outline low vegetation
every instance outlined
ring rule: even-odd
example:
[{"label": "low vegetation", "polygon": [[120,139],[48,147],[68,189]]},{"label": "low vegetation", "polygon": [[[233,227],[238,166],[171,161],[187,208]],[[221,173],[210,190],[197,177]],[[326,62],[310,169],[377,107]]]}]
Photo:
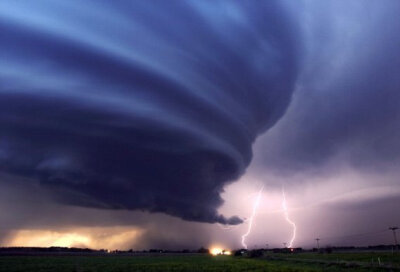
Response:
[{"label": "low vegetation", "polygon": [[[335,258],[343,260],[369,263],[372,255],[370,253],[348,254],[337,255],[331,254],[311,254],[303,253],[287,256],[283,256],[278,254],[256,258],[252,258],[228,256],[211,256],[206,254],[186,255],[144,256],[120,256],[116,255],[94,256],[4,256],[0,257],[0,272],[22,272],[26,271],[45,272],[93,272],[97,271],[108,272],[141,271],[251,271],[322,271],[397,271],[396,267],[390,269],[383,267],[364,267],[348,262],[335,262]],[[326,260],[334,262],[315,262],[315,260]],[[389,260],[390,256],[385,256],[380,260]],[[392,261],[398,263],[397,255]],[[311,262],[302,262],[301,260],[311,260]]]}]

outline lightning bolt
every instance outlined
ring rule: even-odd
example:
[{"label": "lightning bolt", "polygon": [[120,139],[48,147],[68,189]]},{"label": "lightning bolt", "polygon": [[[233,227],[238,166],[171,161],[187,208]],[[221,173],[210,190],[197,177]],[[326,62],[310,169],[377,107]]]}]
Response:
[{"label": "lightning bolt", "polygon": [[246,250],[248,247],[245,241],[247,236],[251,233],[252,225],[253,225],[253,221],[256,215],[260,202],[262,193],[264,186],[262,186],[253,205],[252,213],[251,216],[248,221],[249,221],[247,232],[243,235],[242,234],[241,241],[242,245]]},{"label": "lightning bolt", "polygon": [[296,237],[296,232],[297,228],[295,223],[289,218],[288,208],[287,207],[285,194],[283,186],[282,188],[282,195],[283,199],[282,204],[283,212],[286,220],[292,227],[293,228],[293,232],[292,237],[289,243],[288,247],[291,248],[293,247],[293,243]]}]

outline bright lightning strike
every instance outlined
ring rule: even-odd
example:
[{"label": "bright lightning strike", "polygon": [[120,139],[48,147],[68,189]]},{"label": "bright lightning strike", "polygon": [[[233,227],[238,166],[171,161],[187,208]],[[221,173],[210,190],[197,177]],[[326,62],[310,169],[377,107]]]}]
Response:
[{"label": "bright lightning strike", "polygon": [[262,193],[264,187],[261,187],[260,191],[259,191],[256,199],[253,205],[253,208],[251,216],[248,221],[249,221],[248,228],[247,232],[243,235],[242,234],[242,239],[241,241],[242,245],[246,250],[248,247],[246,243],[245,244],[246,237],[250,234],[252,227],[254,218],[255,218],[260,202]]},{"label": "bright lightning strike", "polygon": [[293,231],[292,237],[289,243],[288,247],[291,248],[293,247],[293,244],[296,237],[296,232],[297,228],[295,223],[289,218],[288,207],[287,209],[286,199],[285,195],[284,188],[282,188],[282,194],[283,198],[282,205],[285,218],[287,222],[291,225],[292,225]]}]

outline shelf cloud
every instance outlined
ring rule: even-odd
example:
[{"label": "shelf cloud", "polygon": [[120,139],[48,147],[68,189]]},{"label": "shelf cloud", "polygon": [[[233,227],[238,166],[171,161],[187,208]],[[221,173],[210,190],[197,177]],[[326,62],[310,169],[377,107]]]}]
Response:
[{"label": "shelf cloud", "polygon": [[219,1],[112,1],[84,2],[80,1],[56,2],[5,1],[0,4],[0,125],[0,168],[3,173],[27,177],[53,192],[55,200],[70,204],[108,209],[125,209],[164,213],[192,221],[228,224],[239,224],[243,220],[236,216],[226,217],[216,211],[223,201],[220,196],[225,185],[241,176],[252,158],[251,146],[256,137],[270,128],[284,113],[290,101],[298,73],[301,48],[298,25],[280,1],[250,3]]}]

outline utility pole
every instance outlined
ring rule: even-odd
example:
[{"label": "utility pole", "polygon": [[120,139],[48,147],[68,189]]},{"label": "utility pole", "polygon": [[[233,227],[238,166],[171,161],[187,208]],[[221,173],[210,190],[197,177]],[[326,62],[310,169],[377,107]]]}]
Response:
[{"label": "utility pole", "polygon": [[319,240],[322,240],[318,238],[314,240],[317,241],[317,246],[319,252]]},{"label": "utility pole", "polygon": [[266,247],[267,251],[268,250],[269,244],[267,242]]},{"label": "utility pole", "polygon": [[284,242],[283,244],[285,249],[286,248],[286,244],[288,243]]},{"label": "utility pole", "polygon": [[317,245],[318,253],[320,251],[320,247],[319,244],[320,238],[316,238],[315,240],[317,241]]},{"label": "utility pole", "polygon": [[398,243],[396,234],[396,230],[399,229],[397,226],[392,226],[394,227],[389,227],[389,230],[392,230],[394,239],[394,245],[397,250],[399,249],[398,247]]}]

